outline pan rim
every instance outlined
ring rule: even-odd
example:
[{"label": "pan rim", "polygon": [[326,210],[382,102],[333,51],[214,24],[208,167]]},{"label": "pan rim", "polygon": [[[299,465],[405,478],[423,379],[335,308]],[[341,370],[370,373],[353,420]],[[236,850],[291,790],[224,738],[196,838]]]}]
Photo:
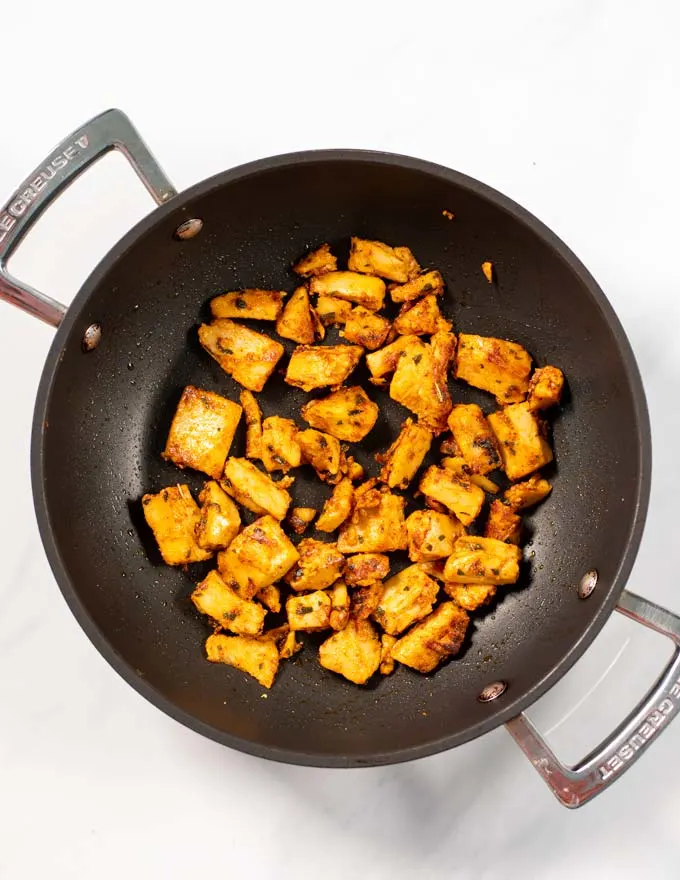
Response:
[{"label": "pan rim", "polygon": [[[611,615],[629,577],[639,549],[647,513],[651,483],[651,428],[643,384],[633,350],[620,320],[599,284],[569,247],[537,217],[510,198],[486,184],[453,169],[423,159],[381,151],[349,149],[332,149],[285,153],[245,163],[212,176],[184,190],[167,203],[155,209],[129,230],[107,253],[81,286],[55,335],[43,368],[36,398],[31,439],[31,476],[34,505],[42,543],[54,576],[67,605],[92,644],[123,679],[152,704],[183,725],[211,739],[248,754],[290,764],[331,768],[344,768],[399,763],[432,755],[472,740],[496,728],[529,707],[567,673],[593,641]],[[605,600],[568,652],[532,688],[513,698],[511,683],[503,700],[488,704],[490,714],[483,720],[463,730],[419,745],[386,751],[368,750],[363,756],[287,749],[253,742],[215,728],[175,705],[152,686],[119,654],[88,613],[68,575],[51,526],[44,479],[45,420],[62,349],[76,328],[90,297],[118,261],[124,257],[130,248],[157,224],[173,217],[176,225],[188,216],[184,208],[212,191],[248,177],[287,166],[331,161],[394,165],[433,176],[478,195],[514,217],[556,253],[589,292],[607,320],[619,350],[634,403],[640,467],[632,522],[623,554]]]}]

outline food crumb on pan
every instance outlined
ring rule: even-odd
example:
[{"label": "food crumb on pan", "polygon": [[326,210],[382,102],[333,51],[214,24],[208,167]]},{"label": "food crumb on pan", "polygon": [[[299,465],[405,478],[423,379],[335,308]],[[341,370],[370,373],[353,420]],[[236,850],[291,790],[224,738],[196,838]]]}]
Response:
[{"label": "food crumb on pan", "polygon": [[493,283],[495,273],[493,263],[490,261],[484,261],[481,265],[482,271],[489,284]]},{"label": "food crumb on pan", "polygon": [[449,220],[453,220],[455,218],[455,214],[447,209],[443,209],[442,214],[445,218]]}]

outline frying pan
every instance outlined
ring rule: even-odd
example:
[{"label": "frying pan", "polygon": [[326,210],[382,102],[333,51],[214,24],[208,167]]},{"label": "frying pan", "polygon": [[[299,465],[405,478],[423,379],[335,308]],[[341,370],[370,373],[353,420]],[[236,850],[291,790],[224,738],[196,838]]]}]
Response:
[{"label": "frying pan", "polygon": [[[496,191],[455,171],[412,158],[381,153],[341,150],[288,154],[234,168],[177,194],[128,119],[113,109],[89,122],[59,145],[0,210],[0,297],[56,327],[35,405],[31,458],[34,501],[44,549],[67,603],[94,645],[127,682],[174,719],[224,744],[266,758],[307,765],[349,767],[405,761],[457,746],[504,723],[562,803],[578,807],[620,777],[678,714],[680,703],[680,618],[624,589],[642,535],[650,484],[650,429],[641,380],[625,333],[600,288],[571,251],[532,215]],[[484,615],[477,616],[462,654],[427,678],[404,668],[361,689],[319,667],[313,642],[283,667],[266,701],[254,679],[204,659],[205,626],[188,599],[200,568],[186,572],[163,566],[141,515],[141,495],[186,479],[194,490],[202,483],[197,473],[181,473],[159,456],[180,391],[189,382],[234,398],[240,390],[196,342],[196,324],[207,316],[206,303],[217,292],[246,285],[290,289],[294,281],[286,267],[310,246],[328,240],[340,254],[352,234],[410,246],[422,265],[438,267],[448,283],[444,311],[459,329],[518,340],[541,364],[552,363],[564,369],[570,386],[554,426],[553,495],[529,518],[530,540],[521,581]],[[6,261],[41,213],[88,165],[113,148],[123,151],[159,206],[116,245],[89,277],[68,309],[10,276]],[[644,699],[598,748],[575,767],[563,766],[522,712],[573,666],[615,609],[674,640],[674,656]],[[395,437],[406,412],[382,393],[380,422],[356,454],[365,465]],[[274,376],[260,397],[264,413],[298,417],[303,395]],[[293,490],[296,503],[318,507],[328,490],[302,473]],[[484,394],[452,384],[453,399],[490,405]],[[498,283],[489,286],[478,267],[493,259]]]}]

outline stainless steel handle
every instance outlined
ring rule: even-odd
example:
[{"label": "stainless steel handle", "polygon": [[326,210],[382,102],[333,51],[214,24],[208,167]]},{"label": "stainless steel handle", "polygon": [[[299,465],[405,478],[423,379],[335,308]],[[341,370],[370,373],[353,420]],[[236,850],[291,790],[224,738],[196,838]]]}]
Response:
[{"label": "stainless steel handle", "polygon": [[60,325],[67,308],[53,299],[12,277],[7,269],[7,261],[32,226],[52,201],[95,161],[111,150],[117,149],[125,155],[157,204],[161,205],[176,195],[176,191],[126,115],[117,109],[111,109],[94,118],[61,142],[45,161],[38,166],[0,210],[0,298],[55,327]]},{"label": "stainless steel handle", "polygon": [[677,715],[680,708],[680,617],[635,594],[624,591],[616,608],[619,612],[669,638],[675,643],[675,651],[669,663],[653,687],[617,729],[580,763],[570,768],[562,764],[533,725],[523,713],[506,724],[507,729],[562,804],[571,808],[580,807],[616,781],[644,752]]}]

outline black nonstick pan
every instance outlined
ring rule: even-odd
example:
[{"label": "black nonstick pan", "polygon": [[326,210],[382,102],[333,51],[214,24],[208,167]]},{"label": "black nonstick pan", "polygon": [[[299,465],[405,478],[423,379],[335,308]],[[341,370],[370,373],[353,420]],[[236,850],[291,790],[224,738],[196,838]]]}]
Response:
[{"label": "black nonstick pan", "polygon": [[[407,157],[349,150],[298,153],[259,161],[223,173],[177,194],[123,113],[108,110],[60,144],[0,211],[0,296],[57,327],[36,401],[31,454],[35,506],[45,550],[65,599],[92,642],[120,674],[151,702],[187,726],[230,747],[272,759],[307,765],[352,767],[405,761],[454,747],[505,723],[563,804],[578,807],[621,775],[678,713],[680,702],[680,618],[623,589],[641,539],[649,492],[651,457],[649,423],[641,381],[628,341],[603,292],[570,250],[533,216],[497,192],[452,170]],[[203,644],[208,631],[189,603],[193,573],[162,566],[141,514],[140,496],[178,481],[179,471],[159,457],[181,388],[190,383],[236,398],[239,389],[198,345],[195,334],[211,295],[246,285],[293,289],[287,266],[310,246],[327,241],[344,254],[351,234],[410,246],[421,263],[441,269],[449,289],[442,308],[458,329],[514,339],[529,349],[538,364],[552,363],[565,370],[570,390],[553,424],[556,455],[552,496],[529,519],[532,536],[521,582],[484,616],[478,617],[462,655],[426,678],[405,668],[363,689],[320,668],[312,644],[284,666],[266,700],[257,682],[230,668],[205,662]],[[116,245],[87,280],[68,310],[9,276],[6,260],[44,208],[86,167],[113,147],[124,151],[159,206]],[[522,713],[577,661],[615,609],[675,640],[677,652],[644,701],[598,749],[575,768],[563,767]],[[381,396],[382,420],[359,453],[364,463],[395,437],[406,411]],[[260,397],[264,413],[297,417],[304,396],[274,377]],[[319,504],[328,490],[303,477],[292,490],[298,503]],[[453,399],[491,403],[483,394],[452,383]],[[479,268],[486,259],[493,260],[497,281],[489,286]],[[201,477],[186,471],[180,478],[198,488]]]}]

